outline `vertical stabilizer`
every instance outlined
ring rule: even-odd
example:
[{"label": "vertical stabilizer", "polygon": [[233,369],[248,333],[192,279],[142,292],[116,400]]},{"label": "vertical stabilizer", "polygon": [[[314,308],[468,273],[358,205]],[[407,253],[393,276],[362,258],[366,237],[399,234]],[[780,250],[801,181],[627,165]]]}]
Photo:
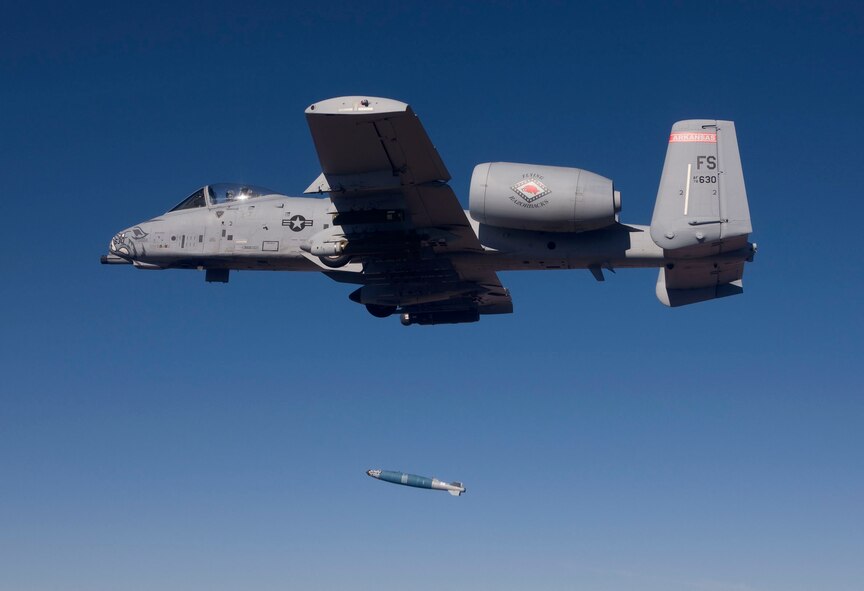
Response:
[{"label": "vertical stabilizer", "polygon": [[718,120],[688,120],[675,123],[671,132],[650,230],[653,241],[663,249],[682,257],[701,257],[740,249],[747,246],[747,237],[752,229],[734,122]]}]

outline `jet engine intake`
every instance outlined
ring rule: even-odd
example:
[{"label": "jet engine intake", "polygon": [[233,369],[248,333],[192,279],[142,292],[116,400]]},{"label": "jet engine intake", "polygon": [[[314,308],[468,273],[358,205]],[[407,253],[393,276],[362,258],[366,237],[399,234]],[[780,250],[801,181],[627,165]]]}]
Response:
[{"label": "jet engine intake", "polygon": [[575,168],[498,162],[477,164],[472,175],[469,197],[470,214],[474,220],[487,225],[514,229],[553,232],[583,232],[608,226],[616,222],[616,215],[621,209],[620,193],[615,190],[611,180],[591,172]]}]

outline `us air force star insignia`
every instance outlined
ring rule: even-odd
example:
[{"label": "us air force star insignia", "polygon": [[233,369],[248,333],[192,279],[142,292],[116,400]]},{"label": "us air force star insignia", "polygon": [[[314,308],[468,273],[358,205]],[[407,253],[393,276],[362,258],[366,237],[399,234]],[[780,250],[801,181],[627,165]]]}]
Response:
[{"label": "us air force star insignia", "polygon": [[221,218],[224,213],[224,210],[218,210],[214,213],[216,213],[217,218]]},{"label": "us air force star insignia", "polygon": [[293,216],[289,219],[282,219],[282,226],[289,226],[292,231],[299,232],[305,228],[313,225],[313,220],[308,220],[303,216],[298,214]]},{"label": "us air force star insignia", "polygon": [[513,191],[527,202],[530,203],[539,199],[551,193],[551,190],[547,187],[539,180],[535,178],[528,178],[511,187]]}]

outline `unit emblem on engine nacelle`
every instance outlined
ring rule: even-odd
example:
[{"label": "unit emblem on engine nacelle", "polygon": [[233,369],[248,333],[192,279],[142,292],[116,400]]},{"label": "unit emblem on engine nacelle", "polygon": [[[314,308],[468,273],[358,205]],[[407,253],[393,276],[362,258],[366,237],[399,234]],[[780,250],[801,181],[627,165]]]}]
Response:
[{"label": "unit emblem on engine nacelle", "polygon": [[512,186],[511,189],[529,204],[551,193],[551,190],[537,178],[527,178]]}]

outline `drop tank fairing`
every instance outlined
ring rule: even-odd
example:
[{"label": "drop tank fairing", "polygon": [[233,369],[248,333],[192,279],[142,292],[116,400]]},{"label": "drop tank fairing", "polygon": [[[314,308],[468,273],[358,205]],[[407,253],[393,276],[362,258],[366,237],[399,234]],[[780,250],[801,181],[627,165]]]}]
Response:
[{"label": "drop tank fairing", "polygon": [[591,172],[575,168],[497,162],[477,164],[472,175],[469,197],[470,216],[481,224],[514,229],[553,232],[583,232],[608,226],[616,223],[616,214],[621,210],[620,195],[614,188],[611,180]]}]

